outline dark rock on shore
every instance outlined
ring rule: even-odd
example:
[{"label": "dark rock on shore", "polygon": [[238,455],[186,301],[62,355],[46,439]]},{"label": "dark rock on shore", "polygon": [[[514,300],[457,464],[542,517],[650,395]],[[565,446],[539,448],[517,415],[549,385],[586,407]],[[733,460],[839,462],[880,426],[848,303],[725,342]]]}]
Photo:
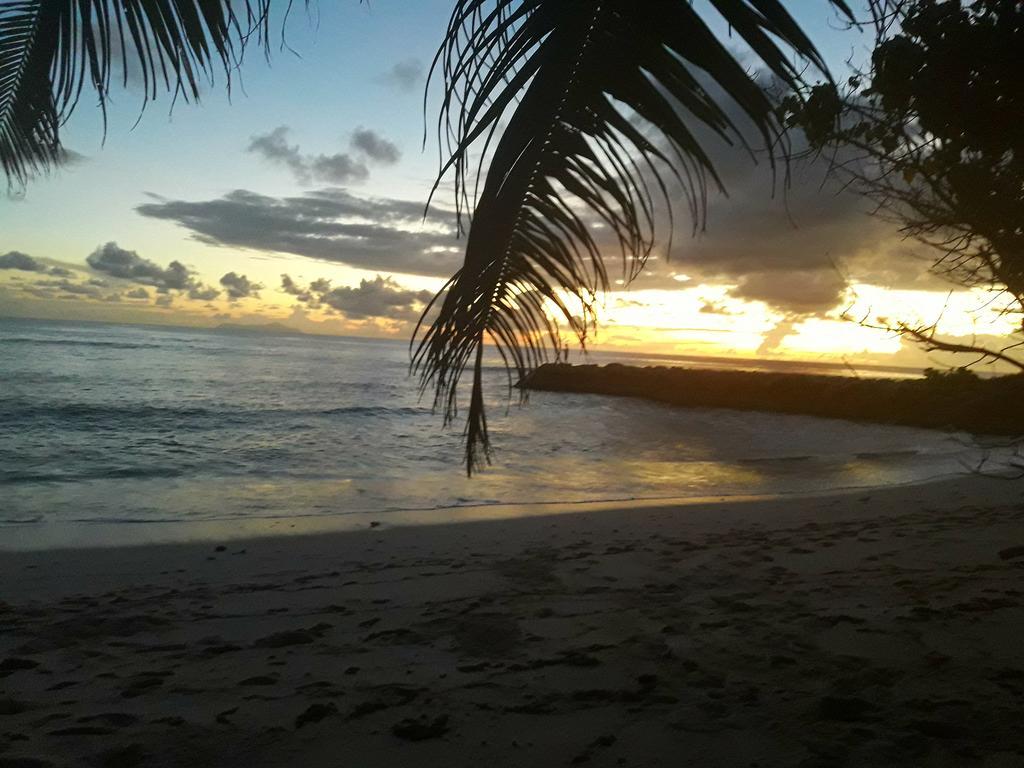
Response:
[{"label": "dark rock on shore", "polygon": [[631,366],[612,363],[604,366],[590,365],[545,364],[517,385],[524,389],[637,397],[682,407],[703,407],[774,412],[927,428],[961,430],[990,435],[1024,435],[1024,376],[1019,375],[982,379],[969,374],[950,375],[934,374],[918,379],[853,378],[832,375]]}]

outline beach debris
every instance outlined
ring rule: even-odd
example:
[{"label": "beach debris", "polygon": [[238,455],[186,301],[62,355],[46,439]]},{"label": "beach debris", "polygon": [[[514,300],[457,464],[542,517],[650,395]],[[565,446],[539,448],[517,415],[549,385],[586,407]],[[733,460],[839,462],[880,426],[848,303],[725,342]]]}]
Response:
[{"label": "beach debris", "polygon": [[450,730],[448,726],[449,716],[445,714],[432,719],[422,714],[418,719],[406,718],[392,726],[392,734],[399,738],[410,741],[421,741],[441,737]]},{"label": "beach debris", "polygon": [[225,545],[219,545],[214,548],[214,551],[219,553],[221,552],[225,552],[227,548]]},{"label": "beach debris", "polygon": [[297,730],[307,725],[317,723],[328,717],[339,713],[337,707],[332,701],[326,704],[320,703],[312,704],[297,717],[295,721],[295,726]]}]

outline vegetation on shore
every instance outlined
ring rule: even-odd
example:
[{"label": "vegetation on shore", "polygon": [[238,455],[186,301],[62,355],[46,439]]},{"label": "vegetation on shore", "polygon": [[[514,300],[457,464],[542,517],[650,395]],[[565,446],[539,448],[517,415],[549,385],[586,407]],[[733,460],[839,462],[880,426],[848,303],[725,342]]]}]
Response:
[{"label": "vegetation on shore", "polygon": [[930,371],[921,379],[858,378],[811,374],[693,369],[661,366],[639,367],[616,364],[600,365],[545,364],[519,384],[523,389],[636,397],[684,407],[706,407],[764,411],[929,428],[961,430],[979,434],[1024,436],[1024,376],[1018,375],[982,379],[962,369],[946,373]]}]

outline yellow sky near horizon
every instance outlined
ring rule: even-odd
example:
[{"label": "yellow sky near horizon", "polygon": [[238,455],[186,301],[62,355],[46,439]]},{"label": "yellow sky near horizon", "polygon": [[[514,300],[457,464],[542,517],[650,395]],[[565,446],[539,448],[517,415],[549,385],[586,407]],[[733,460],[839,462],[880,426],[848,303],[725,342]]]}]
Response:
[{"label": "yellow sky near horizon", "polygon": [[[730,284],[701,283],[693,285],[683,279],[678,289],[615,290],[598,302],[598,328],[588,343],[590,349],[639,353],[776,358],[796,361],[823,360],[899,364],[923,367],[931,362],[922,352],[887,330],[865,326],[855,320],[902,322],[914,325],[938,322],[939,334],[962,339],[970,336],[1006,337],[1016,331],[1016,317],[999,312],[990,294],[981,290],[952,292],[889,289],[867,284],[851,284],[847,304],[817,315],[800,316],[777,311],[764,302],[735,298]],[[223,295],[212,301],[190,300],[183,294],[175,295],[168,306],[155,306],[156,293],[151,287],[102,275],[76,264],[47,260],[47,264],[74,272],[67,280],[94,293],[62,294],[59,300],[32,295],[33,286],[58,283],[51,275],[7,270],[0,272],[0,314],[120,322],[207,326],[225,322],[283,322],[306,332],[408,339],[414,315],[423,305],[417,300],[403,317],[354,318],[328,308],[302,306],[279,288],[282,269],[296,265],[272,258],[246,258],[245,273],[263,285],[257,296],[231,301]],[[350,286],[375,279],[378,273],[319,262],[309,262],[293,273],[297,281],[306,284],[315,276],[331,276],[333,286]],[[439,279],[397,274],[395,284],[411,291],[434,291],[443,283]],[[125,298],[133,287],[147,289],[147,300]],[[947,359],[932,358],[943,365]]]}]

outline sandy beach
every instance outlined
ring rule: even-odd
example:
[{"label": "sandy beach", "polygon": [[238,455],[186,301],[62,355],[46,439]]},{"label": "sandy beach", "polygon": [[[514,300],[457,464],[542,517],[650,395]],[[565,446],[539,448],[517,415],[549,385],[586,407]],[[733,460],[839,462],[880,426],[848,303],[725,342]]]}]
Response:
[{"label": "sandy beach", "polygon": [[815,498],[612,510],[423,527],[378,526],[355,532],[155,546],[0,553],[0,767],[58,766],[681,766],[1024,766],[1024,515],[1020,482],[968,479]]}]

